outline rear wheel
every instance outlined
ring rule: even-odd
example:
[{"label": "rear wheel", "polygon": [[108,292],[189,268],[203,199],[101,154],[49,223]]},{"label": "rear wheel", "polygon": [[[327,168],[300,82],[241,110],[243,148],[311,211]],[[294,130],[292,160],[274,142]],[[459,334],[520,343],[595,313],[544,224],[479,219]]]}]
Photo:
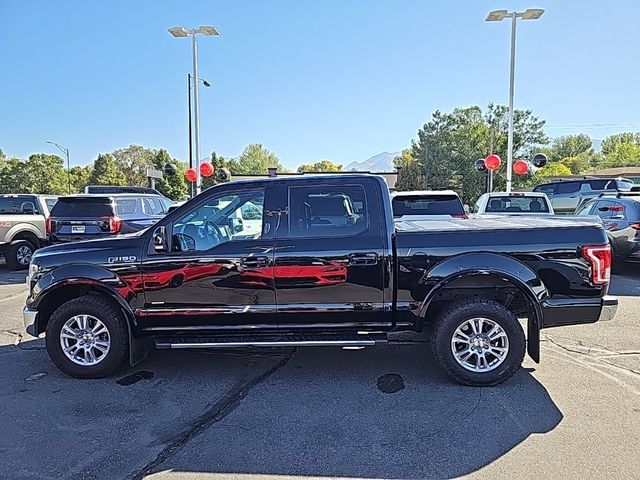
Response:
[{"label": "rear wheel", "polygon": [[46,335],[46,347],[50,357],[57,367],[66,374],[79,378],[101,378],[114,373],[125,361],[128,351],[128,334],[126,320],[119,308],[106,298],[94,295],[88,295],[70,300],[58,308],[49,319]]},{"label": "rear wheel", "polygon": [[20,240],[12,243],[7,250],[5,257],[6,262],[9,268],[13,270],[19,270],[28,268],[30,261],[36,248],[31,243],[25,240]]},{"label": "rear wheel", "polygon": [[453,303],[443,310],[436,321],[431,343],[434,356],[447,373],[458,382],[470,386],[492,386],[507,380],[517,372],[523,360],[525,351],[525,338],[524,333],[515,315],[501,304],[487,299],[470,299]]}]

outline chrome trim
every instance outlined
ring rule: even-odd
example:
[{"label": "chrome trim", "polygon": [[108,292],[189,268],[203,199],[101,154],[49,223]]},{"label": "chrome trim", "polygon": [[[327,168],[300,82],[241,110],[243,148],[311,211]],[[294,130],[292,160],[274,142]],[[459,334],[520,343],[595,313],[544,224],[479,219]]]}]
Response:
[{"label": "chrome trim", "polygon": [[618,301],[617,297],[607,295],[602,298],[602,308],[599,316],[598,321],[608,321],[613,319],[617,313]]},{"label": "chrome trim", "polygon": [[135,314],[140,317],[157,316],[171,316],[175,315],[194,316],[217,315],[233,314],[252,313],[268,313],[275,314],[276,310],[276,305],[227,305],[229,306],[211,307],[177,308],[164,307],[158,308],[148,308],[136,310]]},{"label": "chrome trim", "polygon": [[160,341],[156,342],[156,348],[182,349],[191,348],[224,348],[247,347],[276,347],[299,346],[371,346],[384,342],[371,339],[365,340],[316,340],[294,341],[260,341],[234,342],[219,342],[197,343],[163,343]]},{"label": "chrome trim", "polygon": [[250,324],[228,325],[218,325],[174,326],[144,327],[143,331],[159,331],[208,330],[246,330],[283,329],[287,330],[308,329],[342,329],[365,328],[369,327],[374,328],[391,328],[392,322],[328,322],[326,323],[283,323],[279,325],[275,323],[269,324]]},{"label": "chrome trim", "polygon": [[23,321],[25,329],[29,335],[37,337],[38,335],[36,328],[37,324],[38,310],[32,310],[26,307],[25,306],[22,313],[23,317]]}]

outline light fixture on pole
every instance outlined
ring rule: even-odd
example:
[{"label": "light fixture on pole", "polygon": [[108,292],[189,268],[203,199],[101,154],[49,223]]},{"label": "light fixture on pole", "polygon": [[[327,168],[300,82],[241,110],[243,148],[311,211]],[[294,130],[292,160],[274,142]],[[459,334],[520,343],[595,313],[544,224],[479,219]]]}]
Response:
[{"label": "light fixture on pole", "polygon": [[[189,168],[192,169],[193,167],[192,138],[193,138],[192,131],[192,101],[191,97],[192,81],[192,77],[190,73],[188,73],[188,146],[189,164]],[[210,87],[211,85],[208,81],[202,78],[197,79],[202,82],[205,87]],[[194,195],[193,188],[193,184],[191,181],[189,185],[190,196],[193,197]]]},{"label": "light fixture on pole", "polygon": [[66,155],[67,165],[68,188],[68,193],[71,194],[71,187],[70,166],[70,160],[69,149],[51,141],[47,141],[44,143],[50,144],[55,146]]},{"label": "light fixture on pole", "polygon": [[507,171],[506,192],[510,194],[512,185],[513,144],[513,131],[514,109],[513,105],[514,93],[515,55],[516,27],[516,21],[519,17],[524,20],[536,20],[540,18],[545,11],[542,9],[528,9],[523,12],[509,12],[506,10],[496,10],[489,13],[485,20],[488,21],[501,21],[507,18],[511,18],[511,39],[510,62],[509,102],[508,144],[507,157]]},{"label": "light fixture on pole", "polygon": [[[193,78],[198,80],[198,62],[197,39],[197,35],[200,34],[207,36],[218,36],[219,32],[215,27],[209,26],[200,26],[200,28],[188,30],[183,27],[173,27],[168,29],[169,33],[176,38],[182,38],[191,36],[192,40],[193,70]],[[193,86],[194,90],[194,136],[195,158],[198,165],[196,169],[196,194],[201,193],[200,157],[199,119],[199,107],[198,84],[200,82],[195,81]]]}]

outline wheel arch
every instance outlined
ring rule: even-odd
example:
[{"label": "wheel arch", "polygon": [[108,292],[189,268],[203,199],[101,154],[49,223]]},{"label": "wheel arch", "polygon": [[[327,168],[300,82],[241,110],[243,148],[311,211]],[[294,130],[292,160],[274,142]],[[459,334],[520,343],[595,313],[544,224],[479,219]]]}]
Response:
[{"label": "wheel arch", "polygon": [[425,274],[421,282],[427,284],[430,288],[419,309],[419,317],[423,321],[430,316],[430,310],[439,296],[445,289],[455,287],[456,282],[468,280],[474,277],[493,277],[507,284],[513,285],[523,296],[526,302],[528,312],[527,333],[527,352],[534,361],[539,362],[540,352],[540,331],[543,319],[542,301],[549,296],[548,290],[535,271],[516,259],[500,254],[479,252],[466,254],[451,258],[437,265]]}]

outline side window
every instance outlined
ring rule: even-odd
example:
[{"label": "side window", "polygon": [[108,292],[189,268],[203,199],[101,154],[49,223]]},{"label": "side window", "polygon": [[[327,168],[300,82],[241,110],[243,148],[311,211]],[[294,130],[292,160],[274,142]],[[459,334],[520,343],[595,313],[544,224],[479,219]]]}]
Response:
[{"label": "side window", "polygon": [[578,192],[580,188],[580,184],[577,182],[564,182],[558,184],[558,194],[566,194]]},{"label": "side window", "polygon": [[368,227],[368,214],[367,201],[363,187],[359,186],[326,186],[322,187],[295,187],[290,189],[289,198],[290,210],[289,217],[290,236],[295,237],[339,237],[352,236],[364,232]]},{"label": "side window", "polygon": [[[265,191],[262,189],[213,197],[184,215],[173,224],[173,251],[206,251],[223,243],[234,241],[258,239],[266,234],[263,220],[264,198]],[[241,214],[243,208],[251,204],[252,219],[245,221]]]},{"label": "side window", "polygon": [[254,220],[262,221],[262,210],[251,202],[247,202],[244,206],[240,208],[241,216],[242,220],[247,220],[252,221],[250,220],[256,221]]},{"label": "side window", "polygon": [[613,208],[615,203],[611,201],[599,201],[594,211],[594,214],[604,219],[610,218],[614,213]]},{"label": "side window", "polygon": [[583,216],[590,215],[592,214],[592,210],[594,205],[595,205],[595,202],[590,202],[586,203],[578,209],[575,213],[575,215]]},{"label": "side window", "polygon": [[134,215],[136,211],[136,207],[137,199],[126,198],[128,199],[116,199],[116,214],[119,216],[127,216]]},{"label": "side window", "polygon": [[[605,190],[610,182],[609,180],[591,180],[587,182],[590,186],[591,190]],[[615,187],[611,187],[609,188],[613,188]]]},{"label": "side window", "polygon": [[544,193],[548,195],[552,195],[557,192],[557,184],[547,184],[545,185],[541,185],[537,186],[532,190],[535,192],[540,192]]},{"label": "side window", "polygon": [[165,205],[161,199],[157,198],[142,198],[143,206],[143,212],[147,215],[162,215],[166,213],[166,209]]},{"label": "side window", "polygon": [[53,208],[57,202],[57,198],[46,198],[45,201],[45,203],[49,212],[51,212]]}]

